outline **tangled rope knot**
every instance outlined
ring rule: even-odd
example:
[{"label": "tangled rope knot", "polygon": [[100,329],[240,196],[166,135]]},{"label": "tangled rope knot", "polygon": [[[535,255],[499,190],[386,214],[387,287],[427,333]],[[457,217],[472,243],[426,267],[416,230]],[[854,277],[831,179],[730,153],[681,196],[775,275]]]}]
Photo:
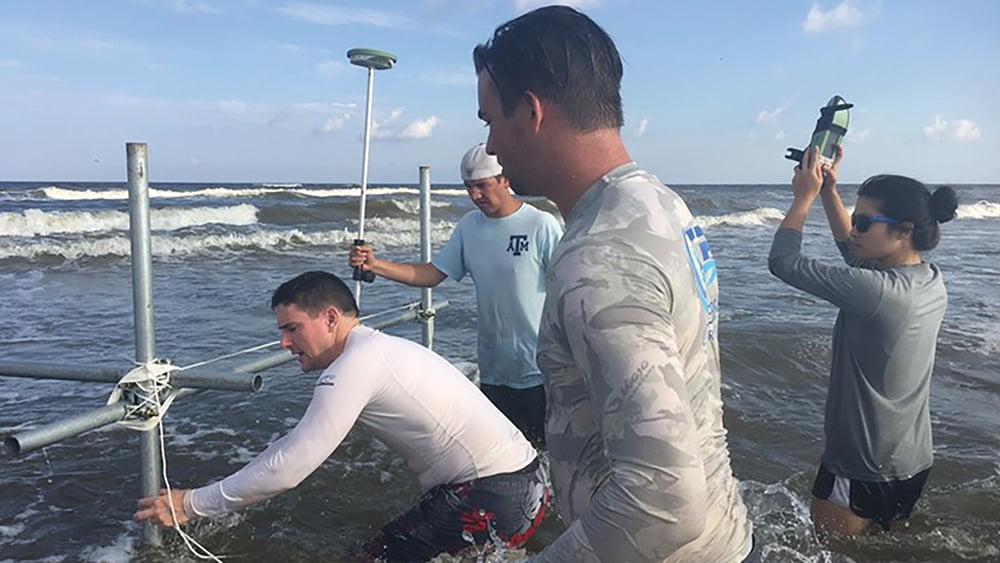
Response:
[{"label": "tangled rope knot", "polygon": [[170,385],[170,374],[181,369],[167,362],[154,359],[136,367],[124,375],[118,382],[108,398],[107,404],[113,404],[123,400],[129,405],[128,410],[118,424],[138,431],[147,431],[155,429],[172,403],[178,391]]}]

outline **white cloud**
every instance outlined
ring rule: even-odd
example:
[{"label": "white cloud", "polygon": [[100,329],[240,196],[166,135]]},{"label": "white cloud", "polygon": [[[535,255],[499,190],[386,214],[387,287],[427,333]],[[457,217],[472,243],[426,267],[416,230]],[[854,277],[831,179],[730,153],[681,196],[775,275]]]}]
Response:
[{"label": "white cloud", "polygon": [[395,108],[385,118],[373,119],[371,134],[373,139],[394,140],[406,140],[431,138],[434,129],[439,123],[439,119],[433,115],[423,119],[416,119],[401,128],[399,122],[404,112],[404,108]]},{"label": "white cloud", "polygon": [[386,121],[389,122],[394,121],[400,117],[401,117],[404,112],[404,108],[394,108],[390,113]]},{"label": "white cloud", "polygon": [[277,42],[273,41],[269,41],[268,45],[277,49],[289,52],[301,52],[306,49],[302,46],[297,44]]},{"label": "white cloud", "polygon": [[299,111],[325,113],[331,113],[337,110],[348,109],[354,109],[358,107],[356,103],[350,102],[301,102],[292,104],[292,108]]},{"label": "white cloud", "polygon": [[132,0],[133,2],[141,4],[158,6],[183,14],[197,13],[218,14],[222,13],[222,10],[215,7],[206,2],[195,0]]},{"label": "white cloud", "polygon": [[564,0],[560,1],[542,0],[515,0],[514,3],[516,12],[525,12],[542,6],[554,4],[559,4],[573,7],[580,10],[592,7],[597,7],[602,4],[602,0]]},{"label": "white cloud", "polygon": [[818,3],[814,3],[802,25],[803,32],[812,34],[821,33],[832,30],[856,28],[864,22],[865,17],[860,8],[856,7],[851,0],[845,0],[826,13],[820,8]]},{"label": "white cloud", "polygon": [[23,66],[23,65],[20,61],[12,59],[4,59],[0,58],[0,68],[19,68]]},{"label": "white cloud", "polygon": [[475,86],[477,79],[472,67],[460,70],[435,70],[421,76],[422,81],[435,84],[450,86]]},{"label": "white cloud", "polygon": [[861,130],[849,130],[846,139],[847,141],[860,143],[868,140],[871,136],[872,132],[870,128],[866,128]]},{"label": "white cloud", "polygon": [[339,116],[335,116],[328,119],[326,121],[321,127],[317,128],[315,132],[326,134],[338,131],[344,128],[346,121],[351,118],[349,114],[344,114]]},{"label": "white cloud", "polygon": [[636,127],[635,132],[635,137],[640,138],[644,136],[647,130],[649,121],[648,118],[642,118]]},{"label": "white cloud", "polygon": [[963,142],[978,140],[981,136],[981,132],[977,124],[967,119],[960,119],[954,123],[952,131],[953,137],[956,141]]},{"label": "white cloud", "polygon": [[773,111],[761,110],[755,119],[755,122],[759,124],[766,124],[775,123],[777,119],[791,104],[791,102],[786,102]]},{"label": "white cloud", "polygon": [[418,119],[408,124],[404,130],[398,136],[399,139],[422,139],[431,138],[434,128],[438,125],[439,121],[437,117],[432,115],[425,119]]},{"label": "white cloud", "polygon": [[245,113],[251,110],[251,105],[246,102],[235,100],[225,100],[216,102],[218,107],[221,111],[235,113]]},{"label": "white cloud", "polygon": [[326,61],[328,62],[319,63],[317,66],[319,73],[325,76],[331,77],[336,76],[343,72],[348,67],[347,63],[336,61]]},{"label": "white cloud", "polygon": [[363,24],[377,27],[394,28],[409,28],[415,26],[416,22],[410,18],[391,11],[375,10],[352,7],[329,6],[305,2],[289,2],[275,11],[292,18],[307,21],[315,24],[333,26],[353,24]]},{"label": "white cloud", "polygon": [[[206,110],[212,113],[223,113],[232,116],[249,116],[262,113],[263,105],[237,100],[197,100],[195,101],[178,103],[166,101],[153,101],[152,105],[159,105],[176,106],[179,108],[190,108],[196,110]],[[118,100],[124,103],[140,105],[144,105],[151,102],[138,98],[126,98]]]},{"label": "white cloud", "polygon": [[965,118],[952,121],[945,119],[943,115],[937,114],[931,123],[922,127],[927,138],[933,141],[940,141],[949,140],[961,143],[978,140],[981,136],[981,131],[978,125],[974,122]]},{"label": "white cloud", "polygon": [[777,133],[776,131],[774,138],[777,140],[782,140],[786,138],[786,135],[784,131],[778,131]]},{"label": "white cloud", "polygon": [[178,13],[197,13],[218,14],[223,12],[219,9],[212,6],[207,3],[191,0],[171,0],[168,5],[173,10]]},{"label": "white cloud", "polygon": [[130,48],[128,45],[112,42],[94,39],[84,39],[79,43],[86,48],[96,50],[109,50],[126,49]]}]

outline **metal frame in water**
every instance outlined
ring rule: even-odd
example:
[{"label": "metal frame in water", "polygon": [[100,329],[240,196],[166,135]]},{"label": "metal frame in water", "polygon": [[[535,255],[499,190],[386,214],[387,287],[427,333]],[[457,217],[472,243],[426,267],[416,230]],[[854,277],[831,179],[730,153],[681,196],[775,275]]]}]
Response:
[{"label": "metal frame in water", "polygon": [[[152,289],[152,270],[147,151],[146,143],[126,143],[129,196],[133,305],[135,333],[135,362],[140,365],[155,361]],[[34,450],[124,419],[136,411],[135,406],[149,402],[148,390],[134,383],[129,383],[122,400],[75,416],[11,435],[4,440],[5,449],[14,455]],[[216,373],[205,369],[174,371],[168,375],[170,386],[179,390],[175,398],[188,397],[208,389],[257,392],[262,386],[262,378],[258,373],[293,360],[294,356],[285,350],[255,361],[238,366],[228,373]],[[125,369],[103,365],[41,364],[0,360],[0,376],[69,380],[108,383],[118,383],[134,366]],[[423,288],[420,300],[403,307],[362,317],[366,320],[397,313],[390,317],[367,323],[372,328],[380,329],[415,320],[422,324],[422,344],[431,349],[433,345],[435,311],[449,306],[447,301],[433,303],[431,288]],[[156,496],[162,485],[159,469],[162,463],[156,427],[140,432],[141,496]],[[430,199],[430,168],[423,165],[420,169],[420,229],[421,261],[430,261],[431,204]],[[159,528],[147,522],[143,527],[143,543],[158,546],[162,541]],[[147,419],[163,414],[144,410],[138,415]],[[266,348],[278,344],[273,342],[252,348]]]}]

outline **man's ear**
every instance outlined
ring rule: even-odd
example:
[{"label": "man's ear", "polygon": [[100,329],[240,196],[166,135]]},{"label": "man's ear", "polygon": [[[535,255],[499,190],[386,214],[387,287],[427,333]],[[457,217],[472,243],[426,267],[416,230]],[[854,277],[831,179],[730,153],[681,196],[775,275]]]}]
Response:
[{"label": "man's ear", "polygon": [[336,307],[332,306],[328,306],[322,313],[327,323],[328,327],[332,328],[338,324],[341,317],[341,313]]},{"label": "man's ear", "polygon": [[526,105],[530,117],[529,130],[533,133],[538,133],[545,116],[544,106],[540,98],[530,90],[526,90],[522,95],[521,103]]}]

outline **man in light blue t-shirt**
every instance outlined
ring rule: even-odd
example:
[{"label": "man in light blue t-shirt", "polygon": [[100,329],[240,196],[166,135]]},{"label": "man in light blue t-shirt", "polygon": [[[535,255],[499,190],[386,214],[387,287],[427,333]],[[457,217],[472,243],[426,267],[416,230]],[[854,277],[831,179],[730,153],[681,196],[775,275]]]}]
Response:
[{"label": "man in light blue t-shirt", "polygon": [[545,394],[535,358],[539,324],[545,297],[545,272],[551,255],[562,235],[562,229],[555,217],[515,198],[495,156],[486,154],[484,144],[477,144],[462,159],[461,174],[470,197],[479,210],[468,212],[458,223],[449,240],[430,263],[398,263],[376,257],[371,247],[364,245],[352,247],[349,264],[411,286],[434,287],[447,277],[457,281],[470,273],[476,285],[478,320],[478,361],[482,391],[536,445],[544,445]]}]

